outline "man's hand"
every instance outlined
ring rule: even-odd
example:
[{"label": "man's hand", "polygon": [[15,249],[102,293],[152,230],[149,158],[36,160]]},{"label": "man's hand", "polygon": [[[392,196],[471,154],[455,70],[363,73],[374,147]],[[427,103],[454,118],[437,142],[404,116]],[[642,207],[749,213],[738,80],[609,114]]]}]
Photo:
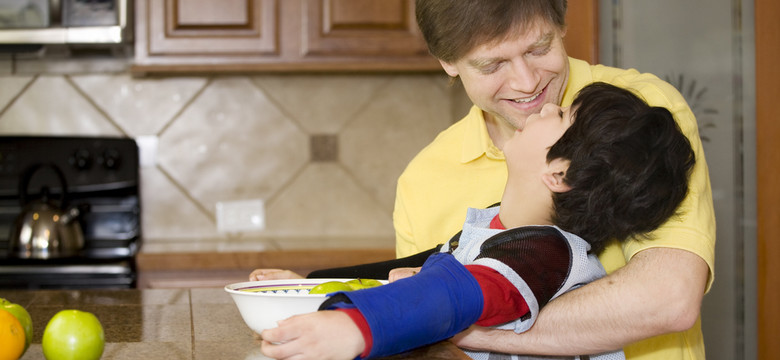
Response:
[{"label": "man's hand", "polygon": [[275,359],[350,360],[362,353],[365,347],[365,343],[360,330],[347,314],[340,311],[329,310],[294,316],[278,322],[278,327],[265,330],[261,333],[262,340],[261,351],[267,356]]},{"label": "man's hand", "polygon": [[668,333],[689,330],[698,318],[705,287],[709,273],[709,267],[700,257],[688,251],[669,248],[649,248],[635,255],[626,266],[605,277],[576,290],[567,293],[549,303],[541,310],[537,321],[528,332],[517,334],[511,331],[490,329],[473,326],[451,340],[460,347],[475,350],[488,350],[516,354],[562,355],[594,354],[618,349],[637,341]]}]

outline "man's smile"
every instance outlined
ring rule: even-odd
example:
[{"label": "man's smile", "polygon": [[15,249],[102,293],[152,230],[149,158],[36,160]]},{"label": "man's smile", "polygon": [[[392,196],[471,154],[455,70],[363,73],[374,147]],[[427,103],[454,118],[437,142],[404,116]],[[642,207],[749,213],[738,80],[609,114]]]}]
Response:
[{"label": "man's smile", "polygon": [[528,103],[534,100],[539,97],[542,93],[543,92],[540,92],[535,94],[530,97],[519,99],[514,99],[513,101],[517,103]]}]

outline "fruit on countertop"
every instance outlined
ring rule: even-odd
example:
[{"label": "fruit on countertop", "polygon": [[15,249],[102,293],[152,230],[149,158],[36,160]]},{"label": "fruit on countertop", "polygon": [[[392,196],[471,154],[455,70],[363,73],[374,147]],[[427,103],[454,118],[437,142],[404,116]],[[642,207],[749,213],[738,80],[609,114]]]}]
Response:
[{"label": "fruit on countertop", "polygon": [[383,284],[379,280],[369,279],[361,279],[356,279],[343,282],[341,281],[331,281],[325,282],[314,287],[309,292],[309,294],[327,294],[340,291],[351,291],[379,286]]},{"label": "fruit on countertop", "polygon": [[44,331],[42,341],[42,347],[44,355],[47,360],[98,360],[102,355],[105,343],[103,327],[95,315],[88,312],[77,310],[62,310],[51,318]]},{"label": "fruit on countertop", "polygon": [[0,360],[16,360],[21,357],[25,349],[25,334],[22,325],[16,317],[8,311],[0,309]]},{"label": "fruit on countertop", "polygon": [[374,287],[382,285],[383,284],[379,280],[371,279],[362,279],[358,278],[353,280],[347,281],[346,284],[350,286],[353,290],[357,290],[362,289]]},{"label": "fruit on countertop", "polygon": [[0,297],[0,308],[10,313],[15,317],[16,317],[23,329],[25,336],[25,342],[24,349],[20,356],[24,354],[28,348],[32,340],[33,334],[33,327],[31,317],[25,308],[6,299]]},{"label": "fruit on countertop", "polygon": [[309,294],[326,294],[341,291],[352,291],[353,289],[348,285],[344,282],[338,281],[329,281],[320,284],[312,288],[309,292]]}]

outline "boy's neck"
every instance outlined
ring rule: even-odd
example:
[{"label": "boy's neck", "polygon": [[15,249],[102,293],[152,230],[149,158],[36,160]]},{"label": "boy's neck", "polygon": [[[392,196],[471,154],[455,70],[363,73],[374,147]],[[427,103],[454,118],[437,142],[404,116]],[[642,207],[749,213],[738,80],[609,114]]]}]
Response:
[{"label": "boy's neck", "polygon": [[552,195],[549,189],[544,186],[527,186],[528,182],[525,182],[526,186],[509,186],[513,183],[509,181],[502,197],[501,206],[499,213],[499,218],[504,226],[508,229],[522,226],[539,225],[553,225],[551,218],[553,206],[552,205]]}]

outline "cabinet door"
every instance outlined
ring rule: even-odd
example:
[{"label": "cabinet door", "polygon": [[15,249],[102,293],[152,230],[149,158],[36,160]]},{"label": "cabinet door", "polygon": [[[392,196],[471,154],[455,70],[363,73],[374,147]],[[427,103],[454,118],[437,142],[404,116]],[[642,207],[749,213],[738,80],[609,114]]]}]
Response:
[{"label": "cabinet door", "polygon": [[274,54],[278,52],[278,40],[276,8],[278,0],[138,0],[138,14],[146,14],[146,29],[138,29],[139,35],[144,35],[138,41],[144,42],[141,52],[150,56],[165,55],[249,55],[253,54],[262,55]]},{"label": "cabinet door", "polygon": [[387,0],[377,1],[355,0],[305,0],[304,13],[302,55],[307,56],[378,56],[389,57],[400,56],[405,57],[412,56],[429,57],[425,43],[416,25],[413,0]]}]

